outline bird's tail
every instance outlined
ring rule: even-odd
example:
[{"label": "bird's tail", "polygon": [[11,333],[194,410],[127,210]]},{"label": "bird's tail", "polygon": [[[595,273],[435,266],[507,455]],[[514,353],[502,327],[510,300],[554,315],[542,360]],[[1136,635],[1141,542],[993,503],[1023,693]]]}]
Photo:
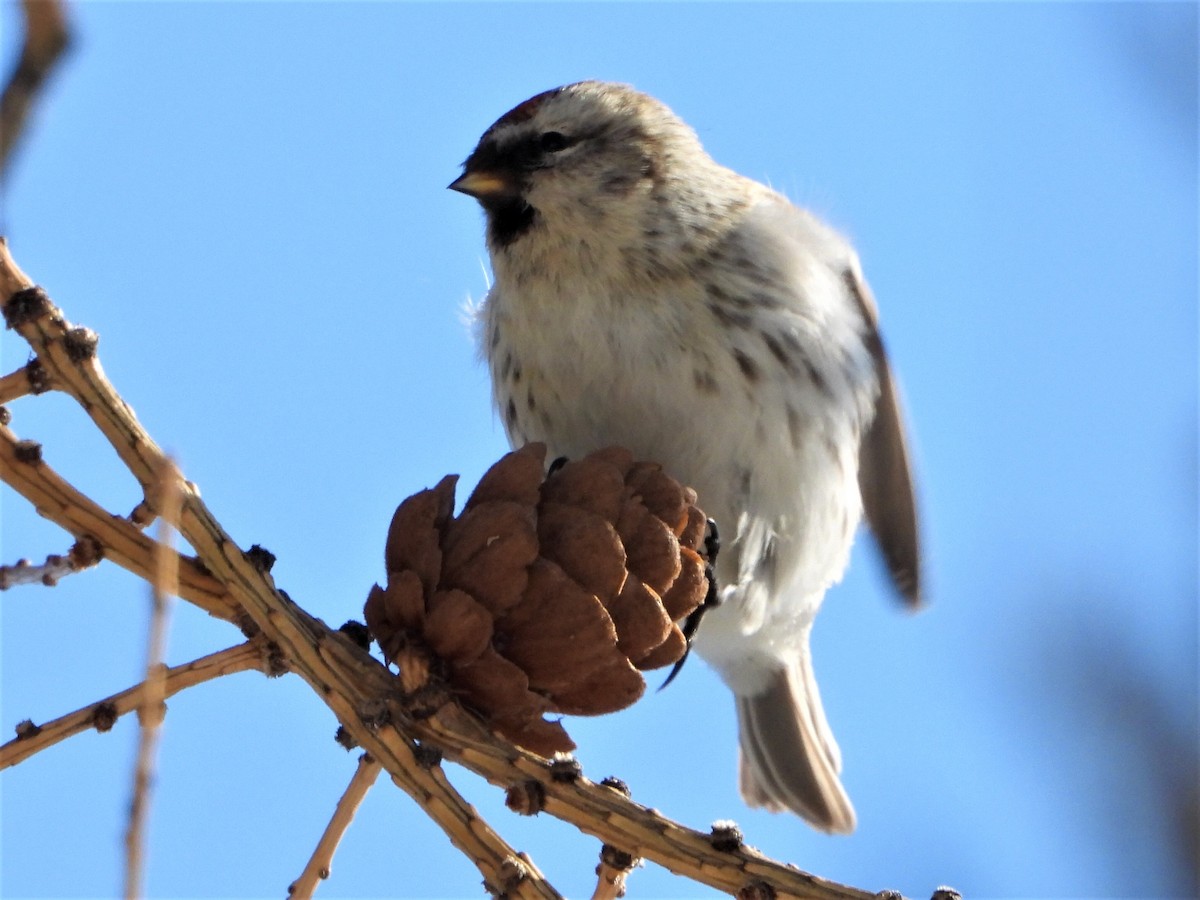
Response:
[{"label": "bird's tail", "polygon": [[779,811],[788,808],[825,832],[846,834],[852,832],[856,823],[855,812],[838,776],[841,768],[840,753],[824,714],[811,663],[807,637],[798,655],[773,674],[765,690],[752,696],[736,696],[740,737],[740,790],[747,804]]}]

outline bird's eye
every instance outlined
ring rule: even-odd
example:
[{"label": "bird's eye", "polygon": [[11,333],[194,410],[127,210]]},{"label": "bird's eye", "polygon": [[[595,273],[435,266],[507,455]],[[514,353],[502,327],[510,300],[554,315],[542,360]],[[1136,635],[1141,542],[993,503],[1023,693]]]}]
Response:
[{"label": "bird's eye", "polygon": [[567,137],[561,133],[556,131],[549,131],[540,135],[539,141],[539,145],[542,150],[546,152],[557,152],[566,148],[570,143]]}]

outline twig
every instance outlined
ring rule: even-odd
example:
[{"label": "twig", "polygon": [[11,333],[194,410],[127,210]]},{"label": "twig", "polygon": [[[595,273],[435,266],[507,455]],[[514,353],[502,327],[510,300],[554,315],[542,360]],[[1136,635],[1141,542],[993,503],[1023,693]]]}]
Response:
[{"label": "twig", "polygon": [[161,511],[160,532],[154,560],[154,579],[152,585],[152,613],[147,645],[147,661],[142,703],[138,710],[140,723],[138,752],[135,766],[133,792],[125,840],[126,858],[124,894],[127,900],[141,897],[144,872],[145,828],[151,796],[151,784],[162,719],[165,713],[166,684],[164,659],[171,597],[178,593],[178,572],[177,557],[172,548],[173,531],[179,519],[182,497],[179,485],[181,477],[172,461],[164,460],[159,471],[156,495],[157,505]]},{"label": "twig", "polygon": [[[97,335],[86,328],[70,327],[46,294],[31,281],[15,264],[5,241],[0,238],[0,298],[4,298],[4,322],[28,341],[41,364],[50,372],[60,390],[67,392],[76,400],[108,441],[140,486],[148,502],[153,491],[158,468],[165,455],[106,378],[96,356]],[[185,509],[191,503],[191,491],[184,495]]]},{"label": "twig", "polygon": [[52,378],[35,359],[24,366],[0,378],[0,405],[6,404],[12,401],[31,394],[40,394],[55,387]]},{"label": "twig", "polygon": [[[41,515],[81,539],[93,538],[103,550],[104,556],[146,580],[151,580],[155,542],[127,519],[113,516],[60,477],[41,457],[39,445],[21,441],[7,428],[0,424],[0,479],[28,500]],[[217,617],[242,625],[244,617],[224,586],[193,560],[180,558],[180,596]]]},{"label": "twig", "polygon": [[[294,670],[313,686],[323,683],[329,687],[323,698],[358,743],[387,770],[393,782],[412,798],[462,852],[475,863],[491,893],[497,896],[559,900],[560,896],[528,857],[514,851],[451,785],[439,763],[441,753],[432,747],[417,743],[403,726],[404,716],[396,699],[396,679],[379,663],[341,633],[334,632],[296,608],[297,617],[292,623],[311,633],[301,657],[293,660]],[[348,667],[339,662],[348,658],[355,661]]]},{"label": "twig", "polygon": [[297,880],[289,887],[288,896],[294,898],[311,898],[320,882],[330,876],[333,856],[344,834],[354,817],[358,807],[369,790],[374,784],[383,767],[366,753],[360,756],[356,770],[346,790],[336,805],[334,813],[306,866]]},{"label": "twig", "polygon": [[24,559],[18,560],[14,566],[0,565],[0,591],[22,584],[41,584],[45,586],[54,586],[61,578],[78,571],[97,565],[102,558],[102,549],[93,537],[85,537],[76,542],[65,556],[56,554],[49,555],[43,564],[35,565]]},{"label": "twig", "polygon": [[626,894],[626,877],[640,861],[629,854],[605,843],[601,848],[600,859],[596,869],[597,886],[590,900],[617,900]]},{"label": "twig", "polygon": [[[820,900],[874,900],[875,893],[832,882],[771,859],[740,843],[732,844],[684,826],[627,798],[622,792],[581,777],[565,778],[546,760],[502,740],[486,730],[480,722],[456,704],[447,704],[435,715],[418,720],[407,717],[402,699],[396,696],[394,675],[340,634],[331,632],[318,645],[332,689],[323,698],[362,745],[392,773],[391,757],[376,754],[378,744],[390,748],[414,733],[424,745],[440,748],[446,756],[503,789],[537,782],[546,812],[634,856],[648,859],[679,875],[731,894],[759,881],[769,884],[778,898],[813,898]],[[362,723],[348,722],[340,704],[346,695],[363,697],[366,723],[386,722],[389,726],[368,730],[364,739]],[[310,665],[307,659],[292,660],[302,676]],[[288,639],[282,641],[289,659],[294,647]],[[380,700],[388,698],[381,713]]]},{"label": "twig", "polygon": [[0,98],[0,181],[6,175],[12,152],[22,133],[28,113],[42,86],[70,41],[63,6],[56,0],[23,0],[22,6],[26,23],[26,34],[21,53]]},{"label": "twig", "polygon": [[[37,727],[25,736],[0,745],[0,770],[8,768],[74,735],[92,728],[102,731],[108,731],[119,717],[140,708],[145,701],[146,683],[142,683]],[[259,638],[165,670],[164,696],[168,698],[182,691],[211,680],[240,672],[252,670],[267,671],[268,666],[263,649],[263,640]]]}]

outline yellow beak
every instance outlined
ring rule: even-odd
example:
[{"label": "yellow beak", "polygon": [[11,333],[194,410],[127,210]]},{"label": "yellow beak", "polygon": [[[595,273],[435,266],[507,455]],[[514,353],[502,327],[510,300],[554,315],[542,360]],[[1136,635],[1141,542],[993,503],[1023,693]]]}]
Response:
[{"label": "yellow beak", "polygon": [[504,175],[485,171],[474,171],[465,173],[449,185],[450,189],[478,198],[492,197],[512,193],[514,186],[511,180]]}]

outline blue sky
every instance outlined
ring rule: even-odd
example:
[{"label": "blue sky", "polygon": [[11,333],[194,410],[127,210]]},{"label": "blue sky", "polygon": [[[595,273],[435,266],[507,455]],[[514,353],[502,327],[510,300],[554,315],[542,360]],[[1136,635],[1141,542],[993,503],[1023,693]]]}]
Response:
[{"label": "blue sky", "polygon": [[[468,487],[506,448],[461,310],[487,288],[480,212],[446,187],[484,128],[525,96],[584,76],[626,81],[660,97],[692,124],[717,160],[782,190],[842,228],[859,247],[915,424],[932,606],[915,618],[894,608],[865,539],[845,582],[831,593],[815,631],[816,666],[861,826],[851,838],[822,837],[794,818],[745,809],[736,795],[733,704],[712,673],[694,661],[671,688],[614,717],[567,721],[588,776],[621,775],[639,800],[695,827],[733,817],[760,850],[835,880],[922,897],[944,882],[974,897],[1184,896],[1190,892],[1178,815],[1197,773],[1197,9],[1194,4],[82,4],[74,8],[78,43],[47,94],[3,198],[2,225],[18,261],[76,321],[98,331],[103,367],[158,441],[173,452],[233,537],[277,553],[276,582],[333,625],[355,616],[382,567],[382,539],[397,501],[455,471]],[[300,681],[245,674],[183,694],[170,703],[152,812],[148,890],[152,897],[278,897],[301,869],[355,763],[333,743],[334,718]],[[109,735],[85,734],[0,775],[0,894],[8,898],[116,896],[135,728],[124,720]],[[0,597],[0,726],[52,718],[138,681],[149,600],[139,583],[108,564],[48,591],[24,587]],[[380,782],[361,809],[320,897],[479,897],[478,875],[397,789]],[[12,405],[14,431],[44,443],[48,461],[118,513],[133,507],[137,491],[68,400],[51,396]],[[591,893],[597,844],[552,819],[518,820],[474,777],[450,774],[493,824],[572,897]],[[65,550],[70,541],[3,489],[0,563]],[[232,628],[178,606],[168,659],[180,663],[237,641]],[[695,885],[650,866],[632,876],[630,897],[701,896]],[[23,364],[28,349],[8,332],[0,338],[4,372]],[[13,5],[2,10],[5,67],[16,41]]]}]

